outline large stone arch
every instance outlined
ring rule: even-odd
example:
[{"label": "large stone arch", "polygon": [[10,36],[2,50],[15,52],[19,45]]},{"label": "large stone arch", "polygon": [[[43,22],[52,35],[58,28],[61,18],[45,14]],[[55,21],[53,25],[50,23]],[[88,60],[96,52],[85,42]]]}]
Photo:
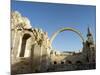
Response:
[{"label": "large stone arch", "polygon": [[50,41],[52,45],[52,43],[53,41],[58,34],[64,31],[70,31],[74,32],[79,35],[81,42],[84,43],[84,39],[81,32],[74,28],[66,27],[64,28],[62,28],[57,31],[51,36]]}]

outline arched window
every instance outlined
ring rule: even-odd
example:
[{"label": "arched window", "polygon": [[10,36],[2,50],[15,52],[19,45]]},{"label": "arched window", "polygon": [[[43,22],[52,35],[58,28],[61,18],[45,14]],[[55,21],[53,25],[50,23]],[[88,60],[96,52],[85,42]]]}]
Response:
[{"label": "arched window", "polygon": [[61,61],[61,64],[64,64],[64,61]]},{"label": "arched window", "polygon": [[79,65],[83,63],[80,61],[76,61],[76,65],[77,64]]},{"label": "arched window", "polygon": [[69,59],[68,61],[67,59],[66,64],[72,64],[72,63]]},{"label": "arched window", "polygon": [[23,39],[22,37],[22,41],[21,48],[20,57],[24,57],[26,46],[27,40],[31,37],[30,34],[24,34]]},{"label": "arched window", "polygon": [[55,62],[54,60],[54,64],[57,64],[56,60]]}]

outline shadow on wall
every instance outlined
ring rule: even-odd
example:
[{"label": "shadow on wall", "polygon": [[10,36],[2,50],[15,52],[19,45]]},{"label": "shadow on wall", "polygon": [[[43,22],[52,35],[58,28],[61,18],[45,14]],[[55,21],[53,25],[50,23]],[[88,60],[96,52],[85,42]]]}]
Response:
[{"label": "shadow on wall", "polygon": [[49,57],[47,61],[45,59],[46,55],[43,55],[42,58],[45,58],[41,60],[41,63],[40,60],[37,60],[41,58],[39,57],[38,56],[33,59],[35,60],[31,60],[34,58],[30,57],[26,58],[24,57],[20,57],[16,59],[20,61],[12,65],[11,66],[11,75],[22,74],[35,73],[37,73],[46,72],[48,68],[48,64],[46,67],[46,62],[47,62],[51,61],[49,59]]},{"label": "shadow on wall", "polygon": [[32,72],[32,60],[30,58],[26,58],[22,57],[23,58],[18,58],[16,59],[20,61],[16,63],[11,66],[11,73],[12,75],[17,74],[30,73]]}]

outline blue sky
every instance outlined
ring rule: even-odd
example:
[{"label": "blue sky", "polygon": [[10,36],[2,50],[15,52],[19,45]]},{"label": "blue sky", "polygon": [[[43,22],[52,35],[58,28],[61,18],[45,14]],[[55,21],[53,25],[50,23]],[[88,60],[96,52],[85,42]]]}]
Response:
[{"label": "blue sky", "polygon": [[[88,25],[91,28],[92,32],[94,35],[94,40],[96,35],[95,33],[95,29],[96,23],[95,18],[96,20],[96,7],[94,6],[79,5],[65,4],[46,3],[33,2],[17,1],[12,1],[11,7],[11,11],[19,11],[22,15],[27,17],[30,21],[32,25],[33,28],[42,28],[44,32],[45,31],[48,32],[49,39],[53,33],[59,29],[65,27],[72,27],[77,29],[82,33],[84,38],[86,39],[87,29]],[[82,42],[81,42],[79,37],[76,33],[69,31],[63,31],[65,32],[61,32],[54,40],[52,45],[53,47],[54,48],[60,51],[77,51],[82,48]]]}]

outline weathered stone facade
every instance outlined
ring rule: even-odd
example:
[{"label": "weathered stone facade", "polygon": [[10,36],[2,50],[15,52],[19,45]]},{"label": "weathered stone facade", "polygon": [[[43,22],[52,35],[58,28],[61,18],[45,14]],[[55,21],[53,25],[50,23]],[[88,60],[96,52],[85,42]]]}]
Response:
[{"label": "weathered stone facade", "polygon": [[[41,66],[43,65],[45,68],[42,69],[45,70],[47,65],[48,65],[47,62],[49,58],[48,58],[50,46],[49,43],[50,42],[46,32],[43,32],[42,30],[35,28],[31,28],[31,26],[29,20],[26,18],[22,17],[20,13],[18,12],[12,12],[11,19],[11,26],[12,24],[11,29],[12,36],[11,40],[12,38],[11,49],[11,57],[12,71],[16,72],[15,71],[17,72],[15,73],[22,73],[27,72],[25,73],[38,71],[43,68]],[[44,64],[41,64],[42,63]]]},{"label": "weathered stone facade", "polygon": [[[73,70],[77,69],[72,67],[74,66],[70,66],[72,65],[83,64],[88,64],[95,63],[95,54],[96,50],[95,49],[95,45],[93,40],[93,36],[89,29],[88,27],[88,29],[87,40],[83,42],[82,41],[83,45],[82,51],[77,53],[75,52],[60,52],[54,51],[54,50],[51,45],[51,41],[48,37],[48,36],[47,32],[43,32],[42,29],[35,28],[31,26],[30,22],[27,18],[22,16],[19,12],[16,11],[11,13],[11,43],[11,68],[12,74],[21,73],[32,73],[45,72],[54,71],[69,70]],[[71,65],[63,68],[58,67],[62,65]],[[52,68],[55,66],[56,66],[56,68]],[[87,69],[89,69],[88,67]]]}]

